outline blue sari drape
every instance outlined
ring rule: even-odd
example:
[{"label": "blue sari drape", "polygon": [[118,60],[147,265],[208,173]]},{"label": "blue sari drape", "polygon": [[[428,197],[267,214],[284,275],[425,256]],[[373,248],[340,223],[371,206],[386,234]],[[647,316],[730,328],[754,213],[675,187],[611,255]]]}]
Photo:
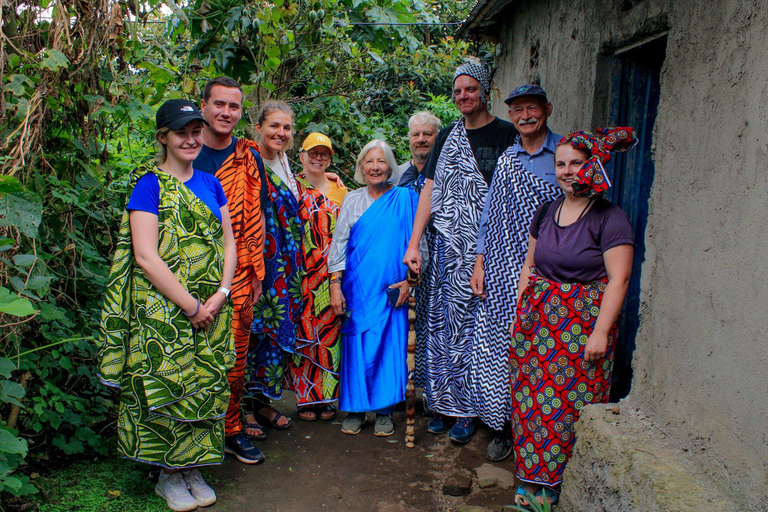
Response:
[{"label": "blue sari drape", "polygon": [[406,350],[408,330],[407,305],[395,309],[390,303],[386,294],[389,286],[405,280],[407,267],[401,261],[411,235],[418,199],[414,192],[400,187],[395,187],[376,200],[352,227],[348,244],[346,268],[342,284],[342,290],[351,313],[342,326],[343,342],[340,378],[340,410],[352,412],[368,412],[387,408],[403,400],[407,381]]}]

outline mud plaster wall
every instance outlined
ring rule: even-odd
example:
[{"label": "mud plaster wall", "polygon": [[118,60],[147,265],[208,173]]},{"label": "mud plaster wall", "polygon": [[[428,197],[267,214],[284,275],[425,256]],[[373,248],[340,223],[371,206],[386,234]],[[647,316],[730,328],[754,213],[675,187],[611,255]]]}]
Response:
[{"label": "mud plaster wall", "polygon": [[[606,1],[515,1],[512,13],[505,18],[498,50],[495,85],[504,98],[511,88],[535,78],[545,87],[555,108],[549,125],[560,134],[593,124],[597,55],[668,27],[669,33],[661,81],[661,97],[654,135],[655,180],[652,188],[642,281],[641,323],[634,360],[635,375],[631,397],[726,489],[742,495],[754,507],[768,491],[768,237],[768,10],[763,0]],[[492,111],[506,119],[506,107],[497,100]],[[531,67],[531,46],[538,46],[538,64]],[[621,4],[635,6],[624,12]]]}]

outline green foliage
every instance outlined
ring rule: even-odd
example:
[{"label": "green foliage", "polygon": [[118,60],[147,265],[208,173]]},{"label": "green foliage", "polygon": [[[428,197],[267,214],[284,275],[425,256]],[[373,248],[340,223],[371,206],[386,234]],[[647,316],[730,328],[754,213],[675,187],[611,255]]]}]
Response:
[{"label": "green foliage", "polygon": [[45,479],[46,495],[40,497],[43,501],[40,505],[40,512],[62,512],[75,510],[108,512],[131,511],[163,512],[168,510],[165,502],[154,493],[155,483],[147,477],[147,467],[143,465],[133,464],[125,460],[112,458],[86,464],[77,464]]},{"label": "green foliage", "polygon": [[450,92],[453,71],[466,54],[467,46],[447,38],[447,29],[438,28],[427,38],[424,30],[410,26],[356,25],[352,23],[406,23],[439,21],[437,4],[428,5],[418,0],[410,2],[386,0],[306,0],[269,4],[228,0],[197,0],[187,12],[192,37],[197,39],[190,57],[212,74],[225,74],[252,85],[248,97],[252,104],[258,105],[268,98],[286,99],[296,112],[297,141],[315,130],[329,135],[338,149],[334,157],[334,169],[351,178],[357,151],[373,138],[386,139],[403,161],[408,157],[407,120],[415,111],[424,110],[433,98]]}]

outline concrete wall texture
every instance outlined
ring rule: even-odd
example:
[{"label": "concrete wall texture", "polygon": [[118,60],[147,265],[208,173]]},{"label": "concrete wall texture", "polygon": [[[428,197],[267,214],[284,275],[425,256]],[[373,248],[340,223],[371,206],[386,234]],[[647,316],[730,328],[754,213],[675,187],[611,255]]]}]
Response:
[{"label": "concrete wall texture", "polygon": [[[661,76],[661,98],[654,131],[653,158],[656,165],[646,237],[646,259],[642,271],[641,322],[633,365],[636,370],[630,400],[669,434],[728,491],[751,509],[765,510],[768,491],[768,281],[764,267],[768,261],[768,8],[764,0],[637,0],[601,2],[592,0],[515,0],[502,20],[495,84],[503,99],[513,87],[536,79],[546,89],[555,109],[549,125],[559,133],[594,127],[605,108],[594,96],[601,73],[599,58],[648,37],[668,31],[666,55]],[[495,99],[493,113],[507,119],[505,104]]]}]

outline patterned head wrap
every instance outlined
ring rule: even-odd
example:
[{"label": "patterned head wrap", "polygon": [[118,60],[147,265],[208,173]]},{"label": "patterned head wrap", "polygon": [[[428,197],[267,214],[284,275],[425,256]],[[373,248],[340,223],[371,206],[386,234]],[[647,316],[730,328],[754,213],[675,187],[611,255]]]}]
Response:
[{"label": "patterned head wrap", "polygon": [[574,148],[588,151],[592,156],[581,168],[578,173],[578,181],[572,185],[575,196],[590,198],[608,189],[611,185],[603,165],[610,160],[612,151],[626,152],[638,143],[634,128],[630,127],[618,127],[614,128],[598,128],[597,133],[578,131],[571,133],[562,138],[558,145],[569,143]]},{"label": "patterned head wrap", "polygon": [[478,60],[473,60],[463,64],[456,69],[453,79],[454,82],[460,75],[467,75],[473,78],[479,82],[481,88],[480,95],[480,100],[486,105],[490,93],[491,71],[490,67]]}]

